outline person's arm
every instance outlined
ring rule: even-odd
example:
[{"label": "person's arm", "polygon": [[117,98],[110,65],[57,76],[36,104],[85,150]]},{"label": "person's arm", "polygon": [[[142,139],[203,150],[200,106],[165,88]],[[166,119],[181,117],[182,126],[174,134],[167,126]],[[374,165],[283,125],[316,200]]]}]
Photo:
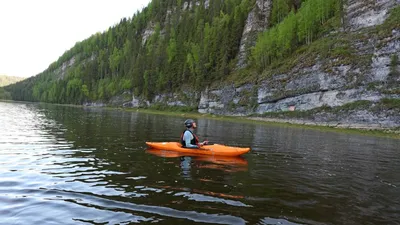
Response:
[{"label": "person's arm", "polygon": [[185,132],[183,138],[184,139],[186,148],[198,148],[200,147],[196,145],[192,145],[191,143],[191,140],[194,138],[192,134],[189,132]]}]

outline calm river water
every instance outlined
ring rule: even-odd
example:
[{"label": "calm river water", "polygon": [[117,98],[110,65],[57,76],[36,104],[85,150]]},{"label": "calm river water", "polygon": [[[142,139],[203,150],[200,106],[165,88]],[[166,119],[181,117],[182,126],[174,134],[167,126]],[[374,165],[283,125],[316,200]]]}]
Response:
[{"label": "calm river water", "polygon": [[171,153],[146,151],[145,141],[177,141],[183,129],[184,117],[158,115],[124,111],[37,104],[0,102],[0,224],[131,224],[135,223],[180,224],[400,224],[400,140],[320,131],[308,129],[224,121],[203,118],[197,119],[199,136],[214,142],[240,146],[250,146],[253,151],[240,158],[195,157],[181,156]]}]

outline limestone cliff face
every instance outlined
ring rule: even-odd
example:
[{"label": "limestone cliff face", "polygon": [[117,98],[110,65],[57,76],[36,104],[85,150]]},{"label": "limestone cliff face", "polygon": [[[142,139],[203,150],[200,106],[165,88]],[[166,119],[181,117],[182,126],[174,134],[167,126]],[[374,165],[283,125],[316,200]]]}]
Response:
[{"label": "limestone cliff face", "polygon": [[[377,104],[383,99],[399,99],[400,95],[395,90],[400,87],[400,77],[390,76],[390,67],[392,55],[397,54],[400,58],[400,29],[393,29],[390,35],[382,38],[375,34],[371,36],[369,32],[361,30],[382,24],[388,18],[390,9],[398,5],[400,1],[390,0],[374,1],[350,0],[345,8],[346,28],[350,32],[349,37],[360,35],[360,39],[350,39],[349,44],[355,55],[355,60],[337,65],[336,59],[325,59],[315,58],[312,66],[297,65],[285,74],[274,74],[257,84],[249,84],[240,87],[228,86],[221,89],[208,89],[202,92],[199,107],[199,113],[210,113],[236,115],[262,114],[270,112],[301,111],[312,110],[323,106],[332,107],[339,107],[349,103],[364,100]],[[372,112],[367,109],[361,109],[346,113],[339,117],[328,113],[315,115],[312,120],[321,121],[334,121],[338,123],[375,124],[384,127],[400,126],[400,116],[395,111],[379,112]],[[261,26],[253,21],[251,13],[242,38],[246,41],[246,37],[251,31],[262,30]],[[238,66],[246,65],[240,59]],[[248,102],[246,106],[241,105],[240,102]]]},{"label": "limestone cliff face", "polygon": [[388,16],[389,10],[400,3],[400,0],[348,0],[345,7],[346,17],[346,22],[349,30],[356,30],[362,28],[379,25],[383,23]]},{"label": "limestone cliff face", "polygon": [[[351,60],[344,60],[337,58],[326,58],[316,55],[306,63],[299,63],[284,73],[273,73],[256,82],[238,86],[231,84],[226,84],[222,87],[216,88],[208,87],[200,93],[192,93],[190,89],[177,93],[160,94],[151,101],[145,101],[133,96],[132,100],[122,104],[127,107],[137,107],[158,104],[164,104],[172,106],[197,106],[199,112],[228,115],[249,115],[291,111],[301,111],[313,110],[323,107],[340,107],[346,104],[364,100],[372,103],[365,108],[358,108],[339,113],[319,112],[312,115],[311,121],[334,123],[338,124],[342,123],[365,124],[374,124],[378,127],[400,127],[400,112],[391,109],[383,111],[377,110],[382,99],[400,99],[400,75],[391,73],[391,61],[395,53],[400,59],[400,28],[397,26],[384,35],[375,28],[387,19],[391,9],[400,4],[400,0],[348,0],[347,4],[344,9],[344,31],[337,36],[346,40],[346,45],[352,56]],[[257,35],[268,27],[268,20],[271,10],[272,0],[257,0],[253,10],[249,14],[244,29],[239,52],[237,68],[245,68],[249,48],[254,45]]]},{"label": "limestone cliff face", "polygon": [[72,57],[71,59],[64,63],[62,65],[59,69],[58,67],[58,71],[56,71],[56,74],[59,74],[58,79],[59,79],[63,80],[66,75],[67,70],[74,65],[75,61],[75,57]]},{"label": "limestone cliff face", "polygon": [[272,0],[257,0],[255,5],[253,9],[249,14],[246,21],[242,36],[238,58],[237,68],[244,68],[247,64],[247,58],[250,47],[254,46],[258,34],[266,29],[269,23],[269,19],[271,11],[272,5]]}]

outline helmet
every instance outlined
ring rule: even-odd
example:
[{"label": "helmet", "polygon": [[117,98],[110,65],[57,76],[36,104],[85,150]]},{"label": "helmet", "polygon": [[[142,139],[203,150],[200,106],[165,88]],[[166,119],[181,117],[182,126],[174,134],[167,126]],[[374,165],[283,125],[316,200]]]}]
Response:
[{"label": "helmet", "polygon": [[195,124],[195,121],[191,119],[187,119],[184,123],[187,128],[191,128],[193,125],[194,122]]}]

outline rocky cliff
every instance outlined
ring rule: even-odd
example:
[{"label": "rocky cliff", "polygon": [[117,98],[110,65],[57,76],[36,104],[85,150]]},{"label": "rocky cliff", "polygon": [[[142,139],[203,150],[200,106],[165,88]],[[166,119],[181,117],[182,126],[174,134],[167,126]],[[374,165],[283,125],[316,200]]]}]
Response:
[{"label": "rocky cliff", "polygon": [[387,18],[389,14],[390,9],[391,9],[397,5],[400,4],[400,0],[348,0],[346,3],[345,10],[346,14],[345,16],[348,29],[354,31],[361,28],[379,25],[383,23]]},{"label": "rocky cliff", "polygon": [[[201,113],[207,113],[238,116],[250,116],[273,120],[277,118],[287,122],[339,126],[387,128],[400,127],[400,68],[398,60],[400,56],[400,35],[399,10],[400,0],[348,0],[344,7],[342,19],[342,28],[330,33],[308,45],[301,48],[290,57],[262,73],[247,74],[249,78],[242,82],[229,82],[230,79],[210,85],[200,92],[195,92],[189,87],[184,87],[180,92],[159,94],[149,101],[133,95],[129,92],[125,92],[123,96],[117,96],[111,99],[107,104],[128,107],[141,107],[162,106],[195,108]],[[238,71],[247,66],[249,49],[254,45],[258,34],[268,28],[272,5],[272,0],[256,0],[254,5],[247,18],[242,37],[236,67]],[[150,23],[148,29],[144,31],[143,44],[154,31],[154,26]],[[191,2],[184,5],[183,10],[190,10],[195,3]]]},{"label": "rocky cliff", "polygon": [[272,0],[257,0],[255,5],[253,9],[249,14],[247,18],[246,23],[244,28],[240,45],[240,51],[239,51],[237,67],[242,68],[246,67],[247,63],[248,52],[250,47],[254,46],[258,34],[266,29],[269,23],[268,19],[270,18],[271,9],[272,5]]},{"label": "rocky cliff", "polygon": [[[399,63],[392,61],[400,56],[400,28],[398,23],[388,20],[391,10],[400,4],[398,0],[367,1],[361,0],[349,0],[344,10],[345,14],[343,23],[344,29],[340,32],[333,33],[311,44],[309,48],[291,58],[281,67],[256,75],[254,80],[239,84],[226,82],[222,84],[209,86],[200,93],[192,94],[188,91],[158,96],[151,102],[140,101],[135,95],[132,102],[124,102],[125,106],[135,107],[159,104],[166,104],[172,106],[197,106],[199,112],[226,115],[246,116],[250,115],[267,118],[280,118],[288,122],[314,124],[326,124],[336,126],[369,127],[376,127],[391,128],[400,126],[400,114],[398,102],[400,98],[400,74],[392,71],[400,71]],[[267,28],[269,15],[271,11],[271,0],[257,0],[254,8],[249,15],[243,33],[237,67],[242,68],[246,65],[247,51],[254,43],[256,35]]]}]

